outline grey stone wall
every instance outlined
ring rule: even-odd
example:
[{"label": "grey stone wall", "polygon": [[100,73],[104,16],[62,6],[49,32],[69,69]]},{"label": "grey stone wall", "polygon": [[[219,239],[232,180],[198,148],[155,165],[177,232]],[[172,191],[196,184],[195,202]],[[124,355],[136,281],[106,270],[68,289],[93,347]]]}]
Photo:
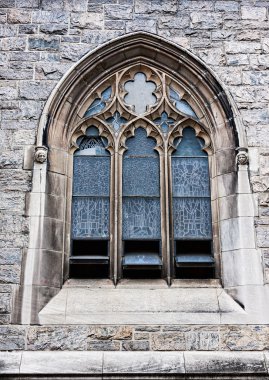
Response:
[{"label": "grey stone wall", "polygon": [[153,325],[99,326],[83,325],[77,326],[71,325],[59,326],[61,325],[45,326],[13,326],[0,326],[0,351],[117,351],[243,351],[258,351],[269,350],[269,329],[268,325],[234,325],[224,326],[214,325],[210,326],[200,325],[165,325],[163,326]]},{"label": "grey stone wall", "polygon": [[[0,192],[0,324],[8,324],[14,302],[13,295],[22,281],[21,277],[24,253],[28,243],[28,221],[25,215],[25,196],[31,189],[31,173],[28,163],[24,161],[24,152],[35,143],[38,122],[43,106],[51,91],[66,71],[85,54],[106,41],[126,33],[143,30],[159,35],[188,49],[202,59],[218,76],[229,89],[239,108],[246,131],[249,146],[251,182],[256,201],[257,211],[256,226],[258,246],[262,249],[266,282],[269,282],[269,94],[269,24],[268,17],[269,1],[250,1],[150,0],[0,0],[0,33],[1,41],[0,64]],[[93,331],[84,342],[87,349],[99,349],[148,350],[150,345],[156,349],[163,344],[173,345],[174,349],[186,349],[167,338],[170,333],[138,331],[132,333],[132,339],[98,338]],[[39,349],[40,345],[38,331],[14,327],[14,334],[6,328],[12,347],[3,349],[14,349],[22,344],[24,350],[26,332],[28,348]],[[193,338],[193,345],[216,348],[219,343],[213,328],[211,332],[204,332],[211,338],[205,343],[199,340],[208,338]],[[247,348],[251,349],[253,343],[250,338]],[[192,334],[181,330],[176,334]],[[263,348],[269,347],[266,340]]]}]

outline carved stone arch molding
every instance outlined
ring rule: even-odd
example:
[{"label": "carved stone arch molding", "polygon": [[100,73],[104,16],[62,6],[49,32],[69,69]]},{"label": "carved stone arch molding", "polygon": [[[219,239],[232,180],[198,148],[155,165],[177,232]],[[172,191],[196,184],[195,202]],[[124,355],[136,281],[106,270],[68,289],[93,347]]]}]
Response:
[{"label": "carved stone arch molding", "polygon": [[[264,284],[260,256],[255,244],[254,223],[254,210],[247,169],[246,161],[240,160],[236,167],[235,149],[247,150],[246,139],[239,112],[231,96],[212,71],[199,59],[190,52],[164,39],[148,33],[137,32],[117,38],[87,54],[66,73],[52,92],[44,108],[39,124],[37,138],[37,152],[33,170],[33,185],[27,204],[27,212],[30,218],[30,242],[25,260],[23,284],[18,293],[18,308],[13,320],[25,323],[38,323],[38,313],[51,298],[59,292],[65,279],[67,261],[69,253],[70,231],[70,202],[72,183],[72,154],[75,148],[76,138],[85,132],[88,126],[93,125],[97,126],[101,134],[109,139],[109,147],[111,154],[124,149],[124,136],[132,134],[137,125],[142,125],[151,137],[157,138],[158,149],[168,149],[168,132],[162,138],[158,137],[158,127],[153,122],[165,113],[165,117],[173,119],[179,137],[184,125],[193,126],[197,135],[204,139],[211,161],[211,184],[212,200],[214,204],[213,229],[218,247],[214,247],[220,255],[221,280],[224,287],[229,290],[244,304],[246,311],[249,306],[248,290]],[[156,83],[153,92],[156,102],[148,107],[142,115],[137,115],[125,101],[125,89],[120,86],[125,80],[132,81],[137,72],[144,72],[145,81]],[[114,115],[117,109],[121,109],[121,116],[126,120],[123,124],[124,132],[115,133],[112,139],[112,129],[105,121]],[[87,115],[87,110],[92,106],[95,99],[104,104],[101,115]]]}]

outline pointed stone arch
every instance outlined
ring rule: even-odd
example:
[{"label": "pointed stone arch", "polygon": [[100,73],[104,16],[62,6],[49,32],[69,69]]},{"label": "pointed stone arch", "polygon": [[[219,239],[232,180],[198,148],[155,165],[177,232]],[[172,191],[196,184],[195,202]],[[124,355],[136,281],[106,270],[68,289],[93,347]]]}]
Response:
[{"label": "pointed stone arch", "polygon": [[[48,160],[43,163],[35,161],[33,172],[33,187],[28,208],[30,219],[30,241],[25,262],[24,283],[18,296],[21,306],[17,318],[24,323],[38,323],[38,311],[61,289],[66,271],[70,237],[70,192],[72,180],[72,161],[70,157],[75,136],[79,134],[78,127],[83,130],[89,124],[83,115],[94,96],[100,97],[102,92],[102,84],[115,80],[117,71],[140,65],[148,66],[166,74],[178,85],[181,96],[196,111],[198,124],[203,126],[214,143],[214,170],[212,182],[214,196],[213,200],[218,204],[215,209],[221,211],[221,207],[236,208],[244,201],[248,203],[248,209],[243,217],[238,213],[229,212],[222,221],[222,217],[216,217],[217,223],[213,227],[214,233],[222,238],[222,247],[218,248],[225,253],[222,257],[222,279],[226,288],[252,284],[261,285],[263,281],[259,254],[256,249],[253,222],[254,214],[246,164],[238,166],[240,170],[236,172],[235,153],[236,148],[247,150],[245,133],[238,110],[230,94],[209,67],[190,52],[164,39],[148,33],[137,32],[117,38],[87,54],[66,73],[52,92],[45,106],[40,119],[37,136],[37,146],[44,146],[48,148]],[[240,270],[245,261],[242,253],[235,259],[234,250],[245,250],[252,269],[251,274],[245,272],[240,274]],[[229,276],[228,264],[232,260],[237,260],[233,276]],[[107,133],[104,128],[100,126],[103,134]],[[235,198],[230,202],[230,195]]]}]

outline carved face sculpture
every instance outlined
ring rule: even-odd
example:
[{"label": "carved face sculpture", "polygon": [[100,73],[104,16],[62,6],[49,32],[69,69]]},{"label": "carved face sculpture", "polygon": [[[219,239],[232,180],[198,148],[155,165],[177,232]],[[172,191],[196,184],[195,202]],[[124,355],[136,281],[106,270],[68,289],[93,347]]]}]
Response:
[{"label": "carved face sculpture", "polygon": [[40,163],[42,163],[46,161],[47,157],[47,150],[44,148],[38,148],[35,153],[35,160]]},{"label": "carved face sculpture", "polygon": [[239,154],[238,152],[237,159],[237,163],[241,165],[244,165],[248,163],[248,156],[246,152],[240,152]]}]

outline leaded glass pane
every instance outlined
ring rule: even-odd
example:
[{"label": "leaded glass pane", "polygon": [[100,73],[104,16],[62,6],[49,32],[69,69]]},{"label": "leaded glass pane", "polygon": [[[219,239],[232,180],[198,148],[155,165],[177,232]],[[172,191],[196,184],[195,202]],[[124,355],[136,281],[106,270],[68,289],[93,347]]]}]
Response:
[{"label": "leaded glass pane", "polygon": [[142,128],[138,128],[135,132],[135,137],[132,137],[127,140],[126,144],[127,150],[124,155],[124,157],[129,156],[154,156],[158,157],[158,153],[153,149],[156,147],[156,142],[153,138],[149,137],[147,137],[147,135],[146,131]]},{"label": "leaded glass pane", "polygon": [[182,112],[186,114],[195,118],[197,117],[195,113],[191,107],[187,102],[186,100],[181,99],[180,95],[171,87],[169,87],[169,95],[171,100],[174,104],[177,109]]},{"label": "leaded glass pane", "polygon": [[211,213],[210,198],[174,198],[173,201],[174,230],[174,238],[177,239],[212,239],[211,226]]},{"label": "leaded glass pane", "polygon": [[109,198],[77,197],[73,197],[72,218],[72,230],[73,238],[109,238]]},{"label": "leaded glass pane", "polygon": [[109,99],[112,93],[112,87],[110,86],[101,93],[101,98],[98,98],[94,100],[88,108],[84,115],[84,117],[87,117],[92,116],[99,113],[105,108],[106,104],[106,103]]},{"label": "leaded glass pane", "polygon": [[156,97],[153,93],[156,89],[156,84],[151,81],[147,81],[146,75],[141,72],[135,73],[134,80],[127,81],[124,87],[127,92],[124,98],[125,103],[134,106],[135,112],[139,114],[142,114],[146,112],[147,106],[156,104]]},{"label": "leaded glass pane", "polygon": [[126,196],[159,196],[160,189],[159,172],[159,157],[153,158],[155,157],[125,157],[123,164],[123,194]]},{"label": "leaded glass pane", "polygon": [[109,196],[110,176],[110,157],[78,156],[74,156],[74,172],[73,191],[73,195],[78,196],[90,195],[97,196]]},{"label": "leaded glass pane", "polygon": [[161,236],[161,225],[160,204],[159,199],[149,198],[145,198],[139,197],[135,198],[123,198],[123,239],[159,239]]},{"label": "leaded glass pane", "polygon": [[192,156],[202,156],[207,157],[207,153],[204,151],[202,149],[204,145],[203,141],[199,138],[196,137],[194,129],[190,127],[188,127],[183,130],[183,138],[177,141],[175,145],[176,145],[177,149],[173,152],[173,156],[185,156],[183,157]]},{"label": "leaded glass pane", "polygon": [[173,196],[183,197],[187,196],[196,197],[210,197],[209,179],[208,164],[208,160],[206,157],[202,158],[195,158],[187,157],[181,158],[177,157],[173,157],[172,162],[173,193]]},{"label": "leaded glass pane", "polygon": [[84,137],[78,141],[79,146],[79,150],[77,150],[74,154],[74,156],[86,156],[84,155],[91,156],[110,156],[109,152],[105,149],[107,143],[106,139],[105,139],[101,137]]}]

